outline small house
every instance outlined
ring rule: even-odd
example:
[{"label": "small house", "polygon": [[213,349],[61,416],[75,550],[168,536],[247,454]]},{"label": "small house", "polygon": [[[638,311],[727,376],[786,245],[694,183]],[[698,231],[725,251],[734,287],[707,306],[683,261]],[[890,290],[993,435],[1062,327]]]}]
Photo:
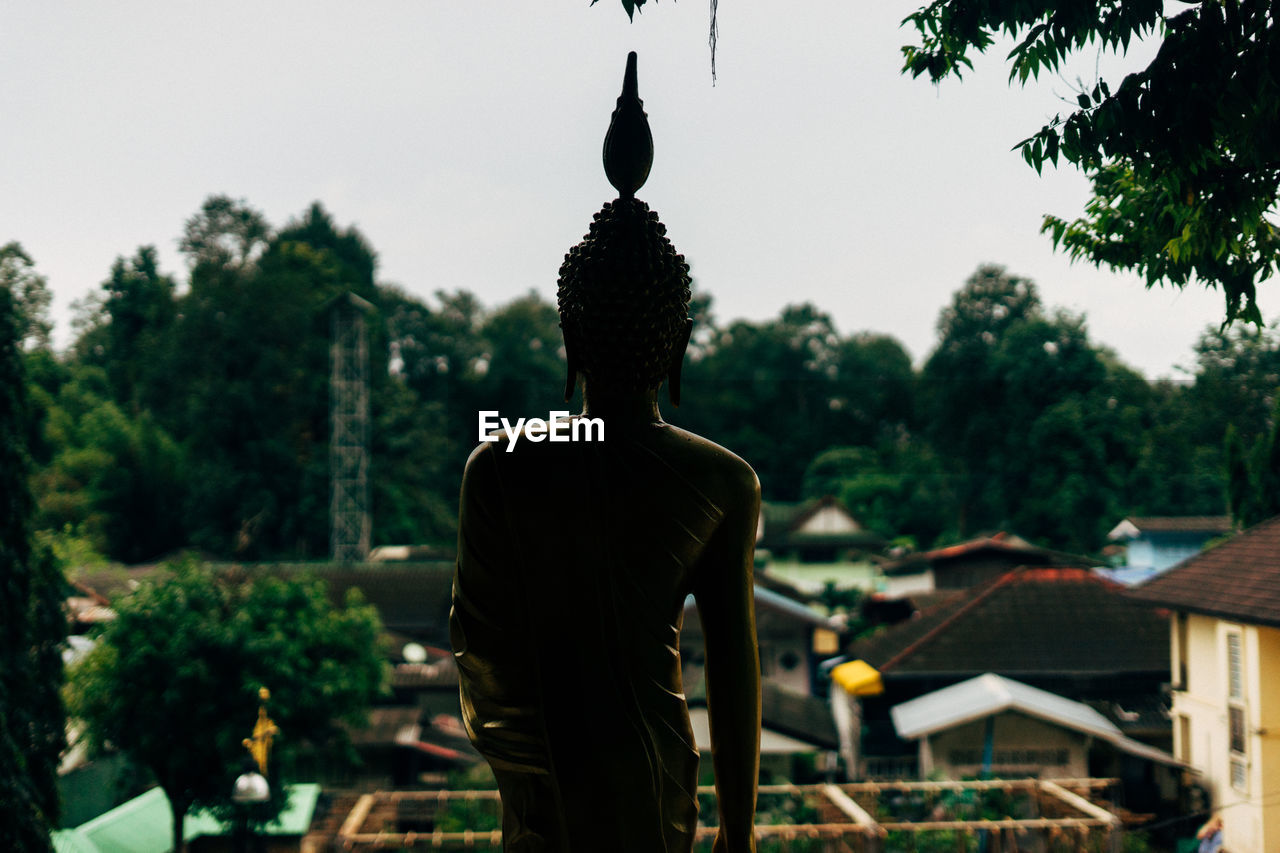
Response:
[{"label": "small house", "polygon": [[[919,771],[922,777],[937,773],[953,781],[977,776],[1008,778],[1082,778],[1092,776],[1113,776],[1128,780],[1148,775],[1162,800],[1176,802],[1178,761],[1170,754],[1125,736],[1116,725],[1091,706],[989,672],[892,707],[891,716],[899,737],[918,743]],[[1126,795],[1132,799],[1134,786],[1126,784]]]},{"label": "small house", "polygon": [[1230,516],[1130,517],[1118,523],[1108,534],[1107,539],[1121,549],[1122,563],[1113,570],[1113,576],[1124,582],[1139,582],[1162,572],[1180,562],[1199,553],[1207,543],[1231,532],[1233,528]]},{"label": "small house", "polygon": [[938,590],[959,590],[977,586],[995,579],[1019,566],[1088,566],[1093,563],[1087,558],[1055,551],[1035,545],[1016,535],[1002,531],[989,536],[977,537],[963,542],[929,551],[907,555],[883,567],[886,580],[885,595],[891,597]]},{"label": "small house", "polygon": [[878,695],[850,696],[851,718],[863,735],[853,743],[861,749],[852,759],[853,773],[863,776],[916,775],[916,748],[899,738],[891,722],[891,707],[989,672],[1086,704],[1108,717],[1126,735],[1162,749],[1170,746],[1171,732],[1162,690],[1168,678],[1168,614],[1152,605],[1130,599],[1121,586],[1084,567],[1020,567],[976,587],[933,596],[934,604],[906,621],[884,627],[856,641],[846,655],[879,673],[881,689]]},{"label": "small house", "polygon": [[1207,549],[1131,590],[1134,600],[1173,609],[1170,630],[1174,755],[1198,771],[1217,808],[1224,808],[1224,850],[1280,850],[1280,516],[1251,527],[1223,543]]},{"label": "small house", "polygon": [[808,594],[819,593],[828,582],[839,588],[873,589],[880,577],[879,567],[868,557],[881,551],[885,543],[882,537],[862,525],[838,499],[829,496],[798,503],[765,502],[762,506],[757,529],[757,561],[764,572],[798,588]]}]

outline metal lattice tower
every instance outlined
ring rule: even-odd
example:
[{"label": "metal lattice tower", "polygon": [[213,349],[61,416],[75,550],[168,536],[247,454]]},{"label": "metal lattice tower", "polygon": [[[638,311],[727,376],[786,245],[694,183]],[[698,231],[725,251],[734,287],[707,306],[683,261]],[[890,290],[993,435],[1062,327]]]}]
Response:
[{"label": "metal lattice tower", "polygon": [[369,508],[369,368],[366,315],[374,310],[372,304],[349,292],[337,298],[330,306],[331,323],[330,440],[329,458],[331,481],[330,508],[332,560],[340,562],[362,562],[370,551],[371,523]]}]

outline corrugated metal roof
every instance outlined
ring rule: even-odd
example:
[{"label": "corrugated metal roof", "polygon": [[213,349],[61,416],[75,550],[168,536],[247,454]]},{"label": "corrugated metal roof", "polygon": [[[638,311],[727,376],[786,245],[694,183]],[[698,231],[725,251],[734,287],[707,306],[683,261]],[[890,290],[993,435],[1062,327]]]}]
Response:
[{"label": "corrugated metal roof", "polygon": [[[754,587],[754,599],[757,610],[765,609],[780,613],[802,623],[838,632],[842,630],[842,625],[837,620],[818,614],[803,604],[756,583]],[[696,598],[691,594],[686,597],[684,608],[687,620],[696,613]]]},{"label": "corrugated metal roof", "polygon": [[1162,763],[1180,766],[1180,762],[1167,753],[1125,737],[1116,726],[1099,712],[1085,704],[991,673],[984,674],[892,707],[891,715],[899,736],[905,739],[915,739],[1004,712],[1013,711],[1096,737],[1126,752]]},{"label": "corrugated metal roof", "polygon": [[899,735],[906,739],[914,739],[1005,711],[1014,710],[1097,736],[1120,736],[1120,730],[1100,713],[1086,705],[992,673],[987,673],[892,707],[891,715]]},{"label": "corrugated metal roof", "polygon": [[100,849],[77,829],[64,829],[55,831],[50,835],[55,853],[101,853]]},{"label": "corrugated metal roof", "polygon": [[798,620],[814,625],[838,631],[840,626],[830,618],[817,614],[804,605],[776,592],[763,587],[757,584],[755,588],[755,600],[757,607],[763,606],[775,611],[788,614]]}]

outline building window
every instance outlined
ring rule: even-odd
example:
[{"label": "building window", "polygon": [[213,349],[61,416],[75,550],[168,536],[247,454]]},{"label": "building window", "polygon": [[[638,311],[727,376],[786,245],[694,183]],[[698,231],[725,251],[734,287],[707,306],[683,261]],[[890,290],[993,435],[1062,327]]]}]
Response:
[{"label": "building window", "polygon": [[1247,742],[1242,639],[1241,634],[1232,632],[1226,635],[1227,653],[1228,702],[1227,703],[1231,786],[1241,792],[1247,791]]},{"label": "building window", "polygon": [[1243,698],[1243,676],[1241,635],[1236,633],[1228,633],[1227,638],[1228,672],[1228,698],[1238,700]]},{"label": "building window", "polygon": [[1246,750],[1244,716],[1244,708],[1232,704],[1229,708],[1229,737],[1230,749],[1233,754],[1244,755]]},{"label": "building window", "polygon": [[839,652],[839,636],[835,631],[824,628],[815,628],[812,637],[812,649],[814,653],[821,655],[832,655]]},{"label": "building window", "polygon": [[1231,761],[1230,773],[1231,775],[1231,784],[1234,789],[1243,792],[1247,790],[1247,763],[1242,759],[1233,757]]},{"label": "building window", "polygon": [[1173,625],[1174,637],[1174,664],[1176,668],[1174,675],[1175,681],[1172,689],[1185,691],[1189,689],[1187,665],[1188,655],[1188,621],[1186,613],[1180,612],[1175,614]]}]

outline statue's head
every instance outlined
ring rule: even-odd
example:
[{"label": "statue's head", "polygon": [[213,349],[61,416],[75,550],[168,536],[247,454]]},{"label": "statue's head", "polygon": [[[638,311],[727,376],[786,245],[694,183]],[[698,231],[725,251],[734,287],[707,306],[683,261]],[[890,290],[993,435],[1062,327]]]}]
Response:
[{"label": "statue's head", "polygon": [[633,197],[648,177],[653,157],[653,144],[643,104],[638,95],[636,53],[629,53],[622,90],[605,139],[603,157],[606,174],[621,196],[596,214],[586,237],[567,254],[559,272],[558,303],[568,362],[565,400],[571,398],[578,372],[583,375],[592,391],[639,392],[657,389],[666,378],[673,405],[679,405],[680,368],[692,325],[688,317],[690,269],[665,236],[666,228],[645,203]]},{"label": "statue's head", "polygon": [[670,377],[673,404],[679,402],[678,376],[691,326],[688,314],[690,295],[689,266],[665,237],[665,227],[644,202],[631,198],[607,203],[595,216],[587,236],[567,254],[559,272],[558,304],[570,371],[565,399],[572,395],[574,375],[581,372],[591,388],[630,392],[654,389]]}]

